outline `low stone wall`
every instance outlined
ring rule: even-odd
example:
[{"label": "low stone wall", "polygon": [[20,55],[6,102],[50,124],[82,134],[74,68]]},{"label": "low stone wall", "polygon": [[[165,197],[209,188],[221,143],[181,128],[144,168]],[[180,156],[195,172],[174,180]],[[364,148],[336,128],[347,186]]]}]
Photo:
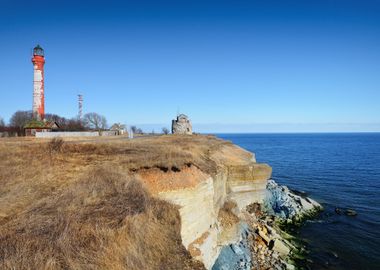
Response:
[{"label": "low stone wall", "polygon": [[88,137],[99,136],[99,132],[36,132],[35,137],[40,138],[46,138],[63,137]]},{"label": "low stone wall", "polygon": [[117,131],[101,131],[100,134],[100,136],[115,136],[119,135],[119,132]]},{"label": "low stone wall", "polygon": [[78,132],[36,132],[35,137],[40,138],[46,138],[65,137],[85,137],[104,136],[117,136],[119,132],[115,131],[100,131],[102,132],[94,131],[88,131],[90,132],[84,131],[85,132],[80,131]]}]

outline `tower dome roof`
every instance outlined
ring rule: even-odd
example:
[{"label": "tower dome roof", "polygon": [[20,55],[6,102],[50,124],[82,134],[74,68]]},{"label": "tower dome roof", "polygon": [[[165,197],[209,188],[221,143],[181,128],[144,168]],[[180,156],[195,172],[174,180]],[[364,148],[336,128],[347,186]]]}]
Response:
[{"label": "tower dome roof", "polygon": [[33,51],[33,55],[45,56],[44,55],[44,51],[40,45],[39,44],[35,47],[34,47]]}]

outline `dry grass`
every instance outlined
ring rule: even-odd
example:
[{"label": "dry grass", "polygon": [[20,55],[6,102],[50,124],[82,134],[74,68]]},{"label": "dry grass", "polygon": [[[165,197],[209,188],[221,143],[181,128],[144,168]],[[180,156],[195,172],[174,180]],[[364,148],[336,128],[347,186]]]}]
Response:
[{"label": "dry grass", "polygon": [[228,143],[211,136],[170,136],[144,137],[132,140],[114,141],[102,143],[95,143],[91,142],[83,143],[68,143],[63,148],[63,152],[70,155],[75,154],[88,156],[89,154],[98,156],[101,158],[108,158],[114,160],[117,158],[125,167],[131,171],[137,171],[141,169],[155,168],[159,168],[163,170],[177,170],[185,166],[193,165],[205,172],[212,173],[216,171],[215,162],[210,159],[210,153],[220,148],[221,144],[222,146]]},{"label": "dry grass", "polygon": [[14,140],[0,140],[0,269],[204,269],[201,264],[193,260],[181,243],[180,232],[180,219],[178,209],[171,204],[152,197],[138,181],[134,180],[132,174],[142,169],[159,168],[164,171],[173,170],[180,170],[185,166],[196,166],[204,171],[211,172],[216,170],[216,164],[211,161],[210,154],[226,142],[205,136],[163,136],[130,140],[122,140],[48,141],[28,139]]},{"label": "dry grass", "polygon": [[180,232],[180,219],[178,210],[171,204],[151,197],[145,190],[138,181],[129,179],[122,174],[116,173],[108,168],[101,168],[90,172],[64,190],[61,194],[46,196],[20,213],[3,220],[0,229],[0,269],[203,269],[201,264],[193,260],[181,243]]},{"label": "dry grass", "polygon": [[50,155],[56,152],[60,152],[62,149],[64,142],[64,140],[60,138],[53,138],[47,145],[47,149]]},{"label": "dry grass", "polygon": [[233,211],[237,206],[236,202],[228,200],[228,201],[225,202],[223,206],[219,211],[218,215],[218,219],[221,223],[222,227],[227,228],[229,228],[239,222],[239,218],[235,215]]}]

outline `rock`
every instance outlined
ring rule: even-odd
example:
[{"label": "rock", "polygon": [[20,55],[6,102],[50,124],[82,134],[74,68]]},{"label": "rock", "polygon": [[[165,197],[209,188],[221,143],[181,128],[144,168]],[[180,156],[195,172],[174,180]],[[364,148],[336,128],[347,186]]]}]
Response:
[{"label": "rock", "polygon": [[346,209],[345,214],[348,216],[356,216],[357,214],[357,212],[355,210],[351,209]]},{"label": "rock", "polygon": [[[245,211],[244,217],[250,222],[246,223],[251,227],[251,242],[246,244],[240,241],[240,245],[230,245],[229,250],[223,248],[221,253],[217,261],[212,270],[237,269],[295,269],[295,261],[292,261],[293,255],[301,249],[299,246],[294,246],[292,242],[289,242],[292,237],[284,232],[279,232],[277,222],[293,224],[298,221],[301,224],[304,219],[310,216],[322,207],[315,201],[294,193],[286,187],[279,185],[272,180],[269,180],[267,186],[268,196],[261,205],[255,202],[245,203],[244,198],[240,198],[241,211]],[[238,180],[245,179],[251,175],[251,172],[236,166],[229,170],[228,179]],[[234,192],[240,192],[247,191],[248,186],[243,188],[241,185],[237,188],[238,181],[230,181],[229,188]],[[247,248],[251,251],[250,256],[246,253]],[[235,262],[237,257],[241,258],[238,264]],[[248,264],[248,258],[253,258]],[[242,238],[249,238],[246,235]]]},{"label": "rock", "polygon": [[238,245],[234,244],[236,245],[231,245],[231,247],[233,250],[235,254],[239,255],[243,255],[244,253],[243,249]]},{"label": "rock", "polygon": [[273,247],[273,250],[279,253],[279,255],[283,257],[287,256],[290,252],[289,246],[288,248],[284,243],[284,242],[279,239],[275,239]]},{"label": "rock", "polygon": [[262,228],[261,225],[258,229],[258,233],[266,243],[267,244],[269,244],[270,240],[270,239],[267,235],[267,233],[266,235],[267,231],[264,225]]},{"label": "rock", "polygon": [[341,215],[341,211],[342,212],[340,208],[335,208],[335,213],[339,215]]},{"label": "rock", "polygon": [[336,258],[338,258],[338,254],[336,252],[332,251],[331,250],[331,254]]},{"label": "rock", "polygon": [[214,270],[226,270],[233,269],[246,270],[250,270],[252,265],[251,252],[249,241],[244,227],[241,235],[242,239],[238,243],[225,246],[221,249],[220,255],[219,255],[211,269]]},{"label": "rock", "polygon": [[269,195],[265,202],[265,206],[269,211],[273,211],[276,216],[286,221],[290,224],[292,224],[294,219],[300,222],[306,217],[311,215],[315,213],[323,207],[317,202],[309,198],[297,195],[285,186],[278,185],[274,180],[268,180],[267,189],[269,191]]},{"label": "rock", "polygon": [[286,269],[289,270],[295,270],[295,266],[291,264],[286,264]]},{"label": "rock", "polygon": [[275,269],[278,270],[282,270],[283,268],[282,269],[281,265],[275,264]]},{"label": "rock", "polygon": [[266,226],[261,226],[261,230],[267,235],[268,234],[268,230]]}]

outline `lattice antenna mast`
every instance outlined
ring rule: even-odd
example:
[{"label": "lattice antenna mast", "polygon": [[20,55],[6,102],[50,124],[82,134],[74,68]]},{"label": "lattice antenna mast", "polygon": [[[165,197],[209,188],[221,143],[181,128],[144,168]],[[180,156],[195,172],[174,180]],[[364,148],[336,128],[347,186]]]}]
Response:
[{"label": "lattice antenna mast", "polygon": [[83,100],[83,95],[79,94],[78,97],[78,119],[81,120],[82,120],[82,116]]}]

